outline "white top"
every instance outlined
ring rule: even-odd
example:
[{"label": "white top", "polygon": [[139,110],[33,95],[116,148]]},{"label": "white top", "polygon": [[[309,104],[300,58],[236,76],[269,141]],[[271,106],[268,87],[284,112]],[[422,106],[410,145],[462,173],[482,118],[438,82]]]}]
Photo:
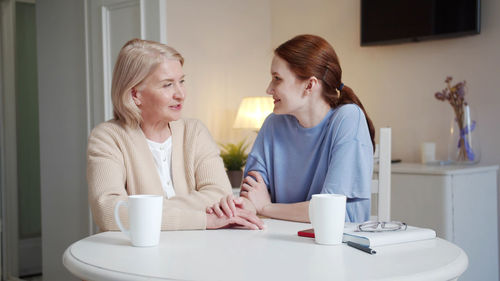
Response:
[{"label": "white top", "polygon": [[400,244],[376,247],[377,254],[371,255],[345,245],[329,246],[316,244],[313,239],[297,236],[297,231],[310,228],[311,224],[265,219],[266,229],[261,231],[255,231],[231,229],[187,231],[165,231],[161,233],[160,246],[147,248],[132,247],[128,238],[120,232],[104,232],[85,238],[69,246],[63,255],[63,263],[68,270],[81,279],[88,280],[259,280],[446,280],[452,280],[460,276],[467,268],[468,259],[463,250],[451,243],[439,238]]},{"label": "white top", "polygon": [[175,193],[171,176],[172,144],[172,139],[170,136],[165,142],[159,143],[146,139],[153,156],[155,163],[165,195],[168,198],[175,196]]}]

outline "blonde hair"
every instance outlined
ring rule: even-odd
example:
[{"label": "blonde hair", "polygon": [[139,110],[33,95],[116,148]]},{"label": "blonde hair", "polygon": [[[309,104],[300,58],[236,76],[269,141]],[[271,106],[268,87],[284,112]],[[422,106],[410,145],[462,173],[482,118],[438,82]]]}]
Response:
[{"label": "blonde hair", "polygon": [[183,65],[184,59],[175,49],[164,44],[152,41],[137,39],[132,39],[123,46],[117,58],[113,73],[111,93],[113,106],[113,114],[115,119],[128,126],[135,127],[139,126],[142,121],[141,112],[132,99],[131,90],[138,85],[165,59],[171,59],[178,60]]}]

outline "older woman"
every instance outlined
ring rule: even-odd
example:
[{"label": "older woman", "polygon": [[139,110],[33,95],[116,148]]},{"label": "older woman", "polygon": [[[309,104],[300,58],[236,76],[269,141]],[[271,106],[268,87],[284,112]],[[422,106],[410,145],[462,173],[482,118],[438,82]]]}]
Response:
[{"label": "older woman", "polygon": [[[211,229],[237,225],[245,228],[254,229],[262,228],[262,222],[252,213],[241,209],[230,217],[220,217],[205,212],[205,208],[231,193],[231,187],[226,175],[217,147],[207,129],[200,121],[192,119],[181,119],[181,113],[186,92],[184,87],[183,58],[177,51],[170,47],[156,42],[134,39],[125,44],[119,53],[114,70],[112,84],[112,95],[114,119],[99,125],[91,132],[88,142],[87,178],[89,187],[89,200],[95,222],[103,230],[118,230],[113,214],[115,204],[133,194],[158,194],[164,196],[162,230],[194,229]],[[121,217],[126,221],[127,213],[122,209]]]}]

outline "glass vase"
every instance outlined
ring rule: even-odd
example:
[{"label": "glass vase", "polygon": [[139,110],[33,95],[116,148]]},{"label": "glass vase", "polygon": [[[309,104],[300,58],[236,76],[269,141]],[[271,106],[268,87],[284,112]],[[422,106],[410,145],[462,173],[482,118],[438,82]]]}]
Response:
[{"label": "glass vase", "polygon": [[481,157],[478,133],[478,123],[475,118],[476,118],[469,105],[465,105],[454,110],[454,118],[452,118],[450,132],[450,136],[448,144],[448,159],[451,164],[474,164],[479,162]]}]

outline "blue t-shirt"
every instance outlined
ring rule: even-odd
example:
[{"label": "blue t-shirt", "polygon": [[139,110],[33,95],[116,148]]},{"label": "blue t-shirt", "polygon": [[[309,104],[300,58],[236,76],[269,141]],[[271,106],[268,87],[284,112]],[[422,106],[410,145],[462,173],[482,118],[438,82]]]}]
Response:
[{"label": "blue t-shirt", "polygon": [[245,177],[249,171],[256,171],[261,174],[269,190],[272,202],[277,203],[292,203],[310,201],[312,194],[325,193],[345,194],[347,198],[346,211],[346,222],[362,222],[368,220],[370,215],[371,182],[373,166],[373,148],[365,116],[362,110],[356,104],[348,104],[330,110],[319,124],[311,128],[303,128],[294,116],[270,114],[264,123],[258,135],[251,152],[248,157],[245,169]]}]

